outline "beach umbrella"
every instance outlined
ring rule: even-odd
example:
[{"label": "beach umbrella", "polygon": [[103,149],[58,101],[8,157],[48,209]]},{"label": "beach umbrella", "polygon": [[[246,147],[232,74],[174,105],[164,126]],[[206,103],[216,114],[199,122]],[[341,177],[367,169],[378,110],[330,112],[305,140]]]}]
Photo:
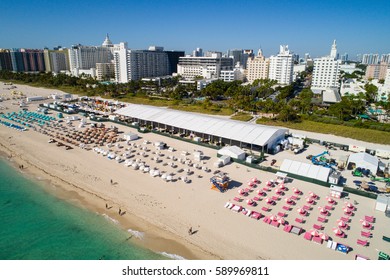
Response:
[{"label": "beach umbrella", "polygon": [[313,230],[309,230],[309,233],[313,236],[319,236],[319,232],[315,229],[311,229]]},{"label": "beach umbrella", "polygon": [[271,186],[272,185],[271,181],[267,181],[266,184],[266,186]]},{"label": "beach umbrella", "polygon": [[311,191],[309,193],[310,197],[315,198],[317,197],[317,195]]},{"label": "beach umbrella", "polygon": [[306,200],[306,202],[310,203],[314,202],[313,201],[312,197],[307,197]]},{"label": "beach umbrella", "polygon": [[297,211],[298,213],[303,214],[307,212],[302,208],[298,208]]},{"label": "beach umbrella", "polygon": [[286,221],[283,219],[285,218],[279,217],[278,220],[279,223],[283,225],[284,225]]},{"label": "beach umbrella", "polygon": [[267,198],[264,200],[268,203],[273,203],[273,200],[271,198]]},{"label": "beach umbrella", "polygon": [[259,190],[257,191],[258,195],[263,195],[265,193],[261,190]]},{"label": "beach umbrella", "polygon": [[354,208],[354,206],[349,202],[347,202],[346,205],[348,208]]},{"label": "beach umbrella", "polygon": [[248,205],[253,205],[254,203],[255,202],[251,199],[249,199],[246,201]]},{"label": "beach umbrella", "polygon": [[293,188],[294,193],[296,194],[300,194],[300,190],[296,188]]},{"label": "beach umbrella", "polygon": [[334,199],[333,199],[330,197],[326,197],[326,198],[329,204],[330,203],[334,203],[335,202]]},{"label": "beach umbrella", "polygon": [[340,235],[344,232],[340,229],[338,228],[333,228],[332,232],[333,231],[336,235]]},{"label": "beach umbrella", "polygon": [[268,218],[273,221],[277,221],[278,217],[276,215],[272,215]]},{"label": "beach umbrella", "polygon": [[362,220],[362,225],[365,227],[369,227],[370,225],[370,223],[366,222],[368,221]]},{"label": "beach umbrella", "polygon": [[344,221],[340,220],[337,225],[340,227],[346,227],[346,223]]},{"label": "beach umbrella", "polygon": [[350,214],[351,212],[352,211],[348,208],[344,208],[343,211],[344,209],[344,213]]},{"label": "beach umbrella", "polygon": [[327,239],[328,241],[329,236],[327,234],[320,232],[319,235],[320,238],[326,241]]},{"label": "beach umbrella", "polygon": [[245,192],[243,189],[239,189],[238,192],[241,196],[242,195],[246,193]]},{"label": "beach umbrella", "polygon": [[252,182],[248,182],[247,185],[249,186],[253,186],[256,185]]},{"label": "beach umbrella", "polygon": [[259,180],[255,177],[254,177],[250,180],[254,183],[257,183],[258,181]]}]

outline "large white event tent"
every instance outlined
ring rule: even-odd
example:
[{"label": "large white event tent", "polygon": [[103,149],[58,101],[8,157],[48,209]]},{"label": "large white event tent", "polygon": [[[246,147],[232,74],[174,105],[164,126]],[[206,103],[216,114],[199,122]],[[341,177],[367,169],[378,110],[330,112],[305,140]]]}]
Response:
[{"label": "large white event tent", "polygon": [[132,119],[132,121],[137,122],[141,125],[150,126],[154,128],[161,128],[174,133],[183,133],[188,135],[192,134],[214,142],[219,142],[228,145],[235,145],[241,148],[246,148],[257,151],[271,152],[284,138],[289,129],[287,129],[249,123],[204,115],[195,113],[191,113],[145,105],[131,104],[126,107],[119,109],[115,113]]}]

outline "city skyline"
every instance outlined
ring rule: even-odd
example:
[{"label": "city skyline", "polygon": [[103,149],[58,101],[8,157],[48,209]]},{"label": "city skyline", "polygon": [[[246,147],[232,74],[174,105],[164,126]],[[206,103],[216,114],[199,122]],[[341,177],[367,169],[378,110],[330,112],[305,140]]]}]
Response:
[{"label": "city skyline", "polygon": [[171,0],[159,1],[92,1],[77,2],[73,0],[62,2],[54,2],[44,0],[30,1],[20,0],[10,2],[3,9],[1,21],[6,28],[0,29],[0,35],[3,39],[0,48],[52,48],[58,45],[69,47],[76,44],[89,45],[102,45],[106,32],[110,34],[111,41],[115,43],[128,42],[130,49],[145,49],[151,45],[163,46],[167,50],[183,50],[188,54],[199,46],[204,50],[216,50],[224,52],[229,49],[252,49],[256,52],[261,47],[266,58],[278,53],[279,45],[288,45],[292,52],[302,55],[309,52],[312,57],[318,57],[328,54],[330,43],[337,39],[339,54],[349,53],[350,58],[354,58],[356,54],[373,53],[383,54],[390,53],[390,40],[386,35],[386,27],[390,25],[390,3],[381,0],[374,3],[363,1],[312,1],[308,4],[303,1],[258,1],[246,0],[237,5],[235,1],[175,1]]}]

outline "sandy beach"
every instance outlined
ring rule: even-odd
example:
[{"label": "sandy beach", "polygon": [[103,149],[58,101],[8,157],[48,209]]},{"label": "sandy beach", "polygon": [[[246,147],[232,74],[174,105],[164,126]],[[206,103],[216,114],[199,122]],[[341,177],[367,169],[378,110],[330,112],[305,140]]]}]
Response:
[{"label": "sandy beach", "polygon": [[[283,231],[283,226],[275,227],[224,207],[228,201],[269,216],[283,211],[287,215],[283,218],[289,223],[300,226],[307,231],[311,230],[314,224],[318,224],[319,211],[317,207],[327,205],[328,188],[301,181],[295,180],[286,184],[287,189],[268,213],[260,209],[268,204],[263,199],[259,201],[257,206],[248,206],[245,200],[255,197],[256,193],[265,186],[265,182],[276,178],[275,174],[264,172],[233,163],[218,169],[228,174],[235,187],[223,193],[211,189],[210,178],[216,169],[213,165],[217,158],[215,150],[151,133],[142,134],[128,127],[118,126],[119,131],[137,133],[141,138],[131,142],[138,146],[129,146],[124,142],[120,142],[124,147],[112,147],[111,151],[121,155],[128,148],[134,156],[162,172],[173,173],[176,179],[184,174],[179,169],[191,169],[193,174],[187,176],[191,183],[181,181],[167,182],[160,177],[152,177],[148,174],[108,159],[92,150],[88,151],[75,146],[69,150],[48,142],[50,137],[32,129],[22,132],[0,125],[0,150],[15,166],[24,165],[23,172],[36,179],[43,180],[48,191],[79,206],[84,207],[118,221],[123,229],[145,233],[143,238],[132,238],[131,241],[157,252],[165,252],[190,259],[353,259],[356,253],[373,259],[377,258],[378,250],[389,253],[390,245],[382,240],[383,235],[390,236],[390,220],[381,212],[375,211],[375,200],[350,194],[347,200],[340,200],[335,203],[321,231],[326,233],[334,240],[352,247],[354,252],[344,254],[328,249],[325,242],[321,245],[304,239],[302,235],[298,236]],[[346,203],[355,201],[354,212],[350,219],[346,238],[335,237],[332,230],[343,213]],[[187,158],[196,164],[192,155],[195,150],[201,150],[207,158],[200,163],[212,171],[208,172],[176,161],[177,168],[170,166],[173,155],[178,159],[183,158],[182,151],[188,151]],[[356,244],[356,239],[368,239],[361,237],[362,226],[360,220],[367,214],[375,217],[369,246],[365,247]],[[302,217],[296,210],[306,204],[306,198],[311,190],[320,197],[313,204],[304,224],[297,224],[294,219]],[[261,181],[240,203],[233,200],[238,194],[238,189],[247,187],[247,181],[256,176]],[[52,93],[61,91],[17,85],[18,89],[28,96],[47,96]],[[285,199],[293,194],[293,187],[299,188],[301,193],[290,211],[284,210]],[[1,113],[21,110],[15,100],[0,102]],[[152,144],[161,140],[174,149],[174,153],[167,150],[157,151]],[[31,111],[36,111],[37,101],[27,107]],[[0,89],[1,96],[10,95],[8,90]],[[148,150],[143,158],[141,148],[146,146]],[[276,192],[272,189],[266,194],[269,198]],[[187,234],[190,227],[196,232],[191,235]],[[157,156],[162,160],[158,163],[153,159]],[[144,144],[144,140],[148,140],[151,144]],[[119,209],[125,214],[119,215]],[[53,111],[48,115],[55,116]]]}]

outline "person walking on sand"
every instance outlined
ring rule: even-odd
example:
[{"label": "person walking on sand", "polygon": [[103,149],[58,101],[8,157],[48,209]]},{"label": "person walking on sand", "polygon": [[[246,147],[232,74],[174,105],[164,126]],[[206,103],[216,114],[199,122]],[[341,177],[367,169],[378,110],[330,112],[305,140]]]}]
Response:
[{"label": "person walking on sand", "polygon": [[122,213],[121,208],[119,208],[119,213],[118,211],[119,215],[121,215],[121,211]]},{"label": "person walking on sand", "polygon": [[191,235],[193,234],[192,227],[190,227],[188,231],[188,234]]},{"label": "person walking on sand", "polygon": [[113,180],[111,178],[110,180],[111,186],[113,184]]}]

